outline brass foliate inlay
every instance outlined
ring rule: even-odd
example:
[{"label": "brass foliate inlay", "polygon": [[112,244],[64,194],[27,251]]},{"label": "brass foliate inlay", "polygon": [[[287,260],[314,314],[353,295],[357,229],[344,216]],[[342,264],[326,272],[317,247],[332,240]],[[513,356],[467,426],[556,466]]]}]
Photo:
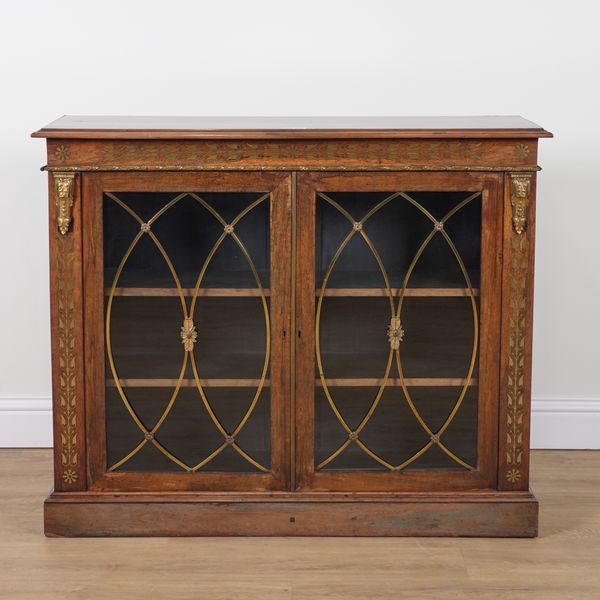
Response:
[{"label": "brass foliate inlay", "polygon": [[392,350],[398,350],[400,346],[400,343],[403,339],[404,335],[404,331],[399,317],[392,317],[390,323],[388,327],[387,334],[389,343]]},{"label": "brass foliate inlay", "polygon": [[523,234],[527,227],[527,216],[531,187],[531,179],[532,175],[529,173],[511,174],[511,201],[513,229],[519,235]]},{"label": "brass foliate inlay", "polygon": [[525,408],[525,366],[526,352],[525,347],[527,327],[527,308],[528,304],[527,285],[528,264],[529,258],[527,236],[515,235],[511,241],[510,280],[510,293],[508,301],[510,335],[509,339],[506,399],[507,404],[506,421],[506,479],[511,483],[517,483],[521,478],[521,473],[524,451],[524,426],[526,417]]},{"label": "brass foliate inlay", "polygon": [[58,437],[57,442],[62,468],[62,479],[65,484],[72,485],[79,479],[77,470],[79,463],[77,427],[77,407],[78,401],[77,388],[75,314],[76,315],[74,278],[75,266],[74,241],[72,236],[61,238],[61,249],[57,257],[58,307],[58,314],[56,339],[58,347],[58,364],[57,391]]},{"label": "brass foliate inlay", "polygon": [[74,187],[75,173],[54,172],[54,182],[55,198],[57,209],[57,222],[59,231],[62,235],[66,235],[70,227],[72,216],[72,210],[74,199]]},{"label": "brass foliate inlay", "polygon": [[181,328],[181,335],[182,343],[184,346],[185,351],[189,352],[193,351],[195,342],[197,341],[197,333],[196,328],[191,318],[188,317],[184,319],[183,324]]}]

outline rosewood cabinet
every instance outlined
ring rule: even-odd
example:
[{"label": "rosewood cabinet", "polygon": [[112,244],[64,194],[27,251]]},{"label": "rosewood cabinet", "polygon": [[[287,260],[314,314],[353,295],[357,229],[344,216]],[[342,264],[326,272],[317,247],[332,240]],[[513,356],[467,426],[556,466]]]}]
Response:
[{"label": "rosewood cabinet", "polygon": [[55,483],[44,509],[47,535],[432,535],[535,536],[538,504],[528,487],[532,298],[537,140],[551,134],[519,117],[453,118],[257,119],[63,117],[32,135],[48,139]]}]

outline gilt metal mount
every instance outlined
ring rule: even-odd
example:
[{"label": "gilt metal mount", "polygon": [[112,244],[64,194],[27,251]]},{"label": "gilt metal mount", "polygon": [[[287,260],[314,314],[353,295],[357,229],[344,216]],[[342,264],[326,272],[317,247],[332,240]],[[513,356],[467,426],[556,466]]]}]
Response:
[{"label": "gilt metal mount", "polygon": [[388,339],[390,346],[392,350],[398,350],[400,346],[400,342],[403,340],[404,332],[401,322],[400,317],[392,317],[387,331]]},{"label": "gilt metal mount", "polygon": [[196,328],[191,318],[188,317],[184,319],[183,324],[181,328],[181,335],[182,343],[184,346],[185,351],[189,352],[193,351],[195,343],[197,339],[197,333]]},{"label": "gilt metal mount", "polygon": [[511,175],[511,196],[512,218],[513,229],[517,235],[521,235],[527,230],[527,216],[531,190],[531,183],[532,173],[516,173]]},{"label": "gilt metal mount", "polygon": [[76,173],[71,172],[67,173],[61,172],[54,172],[54,182],[55,198],[57,209],[57,223],[59,231],[62,235],[66,235],[70,227],[72,219],[72,210],[74,199],[74,190]]}]

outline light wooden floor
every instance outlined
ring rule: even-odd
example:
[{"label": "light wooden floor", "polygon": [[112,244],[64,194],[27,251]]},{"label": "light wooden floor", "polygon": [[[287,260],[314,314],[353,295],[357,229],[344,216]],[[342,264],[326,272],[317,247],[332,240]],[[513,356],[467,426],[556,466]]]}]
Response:
[{"label": "light wooden floor", "polygon": [[259,538],[103,539],[46,539],[42,533],[42,501],[51,484],[50,450],[0,450],[0,598],[10,600],[33,599],[189,600],[252,600],[385,599],[568,600],[600,599],[600,452],[537,451],[533,457],[533,487],[541,503],[541,537],[534,540],[489,539]]}]

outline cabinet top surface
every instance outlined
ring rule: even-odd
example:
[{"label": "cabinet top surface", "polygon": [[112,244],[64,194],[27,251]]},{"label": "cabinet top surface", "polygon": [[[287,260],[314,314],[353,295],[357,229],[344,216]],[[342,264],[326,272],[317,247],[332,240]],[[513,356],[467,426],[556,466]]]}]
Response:
[{"label": "cabinet top surface", "polygon": [[216,117],[185,117],[181,116],[163,117],[141,116],[79,116],[65,115],[33,133],[32,137],[53,138],[122,139],[170,139],[203,138],[207,139],[232,138],[246,139],[345,138],[490,138],[504,137],[527,138],[551,137],[553,135],[536,124],[519,116],[440,116],[420,117],[416,116],[346,117],[341,116],[323,117]]}]

